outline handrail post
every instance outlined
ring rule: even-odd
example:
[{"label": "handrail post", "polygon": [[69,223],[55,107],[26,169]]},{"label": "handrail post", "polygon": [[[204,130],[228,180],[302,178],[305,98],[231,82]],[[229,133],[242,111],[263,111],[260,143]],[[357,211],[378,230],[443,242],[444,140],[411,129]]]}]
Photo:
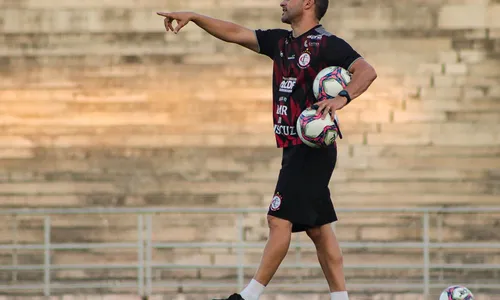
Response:
[{"label": "handrail post", "polygon": [[[18,221],[18,217],[17,215],[13,215],[13,245],[16,246],[19,244],[19,236]],[[14,266],[15,266],[19,265],[18,256],[19,249],[13,249],[11,253],[12,253],[12,262]],[[12,273],[12,280],[13,282],[17,282],[18,273],[17,270],[13,270]]]},{"label": "handrail post", "polygon": [[[436,218],[438,219],[436,220],[437,226],[437,242],[442,243],[443,241],[443,222],[444,222],[442,213],[439,213]],[[444,258],[443,249],[439,249],[437,253],[438,255],[438,260],[441,265],[445,262]],[[444,278],[444,270],[445,269],[441,268],[439,274],[439,280],[443,280]]]},{"label": "handrail post", "polygon": [[51,268],[50,266],[51,262],[50,253],[51,255],[51,238],[50,240],[51,234],[51,217],[47,214],[44,219],[44,296],[50,296],[51,292],[51,276],[50,272]]},{"label": "handrail post", "polygon": [[423,219],[423,250],[424,266],[423,275],[424,285],[423,289],[424,295],[424,299],[429,299],[430,289],[430,235],[429,212],[424,212]]},{"label": "handrail post", "polygon": [[137,226],[138,234],[137,248],[138,254],[138,292],[139,296],[143,297],[144,295],[144,244],[143,231],[144,227],[143,223],[143,216],[142,214],[138,214]]},{"label": "handrail post", "polygon": [[237,276],[238,280],[238,289],[241,290],[243,289],[244,281],[244,266],[243,268],[245,250],[243,246],[244,236],[243,222],[244,220],[243,213],[239,213],[238,216],[237,220],[238,240],[238,272]]},{"label": "handrail post", "polygon": [[152,224],[153,220],[152,219],[152,215],[148,215],[146,221],[146,296],[151,296],[152,292]]}]

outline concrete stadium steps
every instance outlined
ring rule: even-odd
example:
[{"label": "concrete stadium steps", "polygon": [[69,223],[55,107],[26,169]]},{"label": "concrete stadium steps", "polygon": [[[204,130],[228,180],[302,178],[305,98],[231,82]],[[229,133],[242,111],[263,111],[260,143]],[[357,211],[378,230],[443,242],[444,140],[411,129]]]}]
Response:
[{"label": "concrete stadium steps", "polygon": [[[62,4],[61,8],[66,9],[70,8],[74,9],[79,8],[98,8],[102,9],[119,8],[132,8],[136,7],[138,3],[136,0],[116,1],[103,2],[96,0],[90,0],[85,2],[81,2],[76,0],[70,0]],[[17,9],[22,8],[45,9],[54,7],[54,5],[60,3],[55,0],[46,0],[42,2],[29,0],[25,0],[21,2],[13,2],[5,1],[0,3],[0,7],[5,8],[15,8]],[[158,6],[163,7],[164,2],[157,0],[139,0],[141,7],[150,8],[158,8]],[[204,7],[203,2],[199,3],[195,0],[186,0],[186,6],[191,7],[195,4],[200,5],[201,8],[210,7],[213,3],[208,3]],[[266,3],[257,1],[255,5],[257,6],[262,6]],[[223,6],[228,4],[224,1],[220,1]],[[173,7],[177,7],[177,3],[173,3]]]},{"label": "concrete stadium steps", "polygon": [[[257,95],[264,95],[267,100],[269,89],[250,88],[244,93],[238,90],[219,93],[214,89],[212,93],[218,100],[217,105],[180,105],[178,96],[168,98],[176,99],[176,103],[171,103],[155,92],[148,93],[130,90],[112,91],[90,94],[83,91],[79,92],[66,90],[46,91],[34,90],[34,97],[28,91],[10,90],[0,92],[2,102],[6,101],[7,113],[0,115],[0,119],[6,130],[6,135],[19,135],[42,134],[40,140],[58,135],[62,141],[55,145],[78,146],[89,146],[93,143],[103,143],[95,134],[111,140],[117,137],[141,140],[148,134],[160,135],[162,140],[168,140],[169,136],[181,132],[185,134],[196,134],[200,132],[235,136],[218,139],[223,144],[231,144],[232,139],[237,140],[237,134],[248,133],[266,133],[258,142],[263,145],[272,145],[271,122],[269,115],[270,103],[256,99]],[[460,93],[450,99],[430,100],[416,100],[378,101],[369,95],[349,108],[339,112],[347,144],[367,144],[448,145],[497,145],[499,140],[497,127],[495,123],[499,115],[498,92],[490,90],[486,96],[461,99]],[[232,100],[238,95],[247,95],[248,99],[255,100],[247,104]],[[230,129],[220,122],[236,122]],[[194,94],[193,98],[208,96]],[[168,141],[163,141],[161,145],[169,145]],[[109,142],[119,147],[119,142]],[[172,136],[173,141],[181,136]],[[135,144],[124,143],[124,147]],[[147,146],[147,142],[143,140],[142,145]],[[228,96],[227,102],[222,95]],[[39,142],[43,146],[51,146],[43,143]],[[51,99],[61,99],[55,102]],[[66,135],[73,135],[72,139]],[[465,143],[464,136],[468,137]]]},{"label": "concrete stadium steps", "polygon": [[[120,207],[124,205],[128,207],[162,206],[166,203],[177,206],[182,204],[197,207],[210,203],[213,207],[261,207],[265,208],[269,205],[271,194],[258,192],[250,194],[231,193],[219,195],[209,194],[174,194],[164,193],[148,194],[140,196],[124,196],[120,194],[110,194],[92,193],[80,195],[18,195],[4,196],[0,197],[4,208],[24,208],[28,206],[35,208],[69,208],[95,206],[104,207],[115,206]],[[439,203],[439,205],[458,205],[463,206],[468,205],[473,201],[484,206],[498,204],[498,195],[462,195],[427,193],[418,195],[403,192],[399,193],[374,195],[366,194],[334,195],[333,200],[338,207],[359,207],[366,205],[377,207],[399,207],[403,204],[410,206],[430,206]]]},{"label": "concrete stadium steps", "polygon": [[[0,105],[3,109],[0,113],[0,208],[49,207],[149,207],[153,206],[268,207],[281,161],[279,149],[275,149],[271,120],[270,83],[272,66],[267,58],[211,38],[195,26],[186,26],[180,35],[165,35],[161,18],[154,14],[166,4],[158,0],[124,1],[4,1],[0,1]],[[363,96],[338,113],[345,138],[339,142],[339,161],[331,185],[336,207],[497,205],[499,192],[500,118],[500,40],[499,5],[485,2],[475,5],[438,0],[423,6],[419,3],[364,3],[360,5],[333,3],[325,22],[326,28],[345,38],[375,66],[380,77]],[[421,217],[410,214],[356,214],[340,212],[336,230],[340,241],[422,241]],[[52,242],[134,242],[137,236],[136,219],[129,216],[52,216]],[[233,216],[163,215],[154,217],[154,241],[233,241],[237,235]],[[268,1],[211,1],[189,0],[169,4],[168,10],[192,9],[254,28],[279,26],[279,5]],[[431,240],[445,242],[498,241],[498,214],[447,215],[431,216]],[[174,285],[162,291],[177,294],[179,283],[193,283],[181,289],[185,292],[208,291],[196,284],[237,282],[235,269],[156,269],[152,275]],[[234,250],[225,249],[154,250],[153,259],[162,263],[223,265],[238,259]],[[54,264],[135,263],[138,254],[132,250],[53,251],[51,258]],[[346,263],[422,263],[422,250],[396,249],[344,249]],[[11,217],[1,217],[8,225],[0,229],[0,244],[43,242],[42,217],[18,217],[15,224]],[[50,275],[64,286],[71,282],[98,280],[136,284],[137,269],[125,270],[53,270]],[[421,282],[421,270],[400,270],[350,269],[346,271],[349,283]],[[431,251],[431,263],[499,263],[500,254],[497,250],[456,248]],[[444,286],[450,282],[497,283],[500,276],[497,271],[432,270],[431,281]],[[319,269],[282,269],[273,282],[315,281],[319,288],[302,288],[298,283],[295,290],[326,293],[326,283]],[[244,238],[252,242],[264,242],[268,237],[264,213],[244,216]],[[43,251],[0,251],[0,264],[43,264]],[[43,271],[0,271],[0,279],[9,283],[43,283]],[[292,262],[297,254],[316,266],[314,249],[291,249],[285,262]],[[247,249],[246,263],[258,263],[262,249]],[[413,295],[379,295],[377,300],[414,300]],[[125,290],[115,288],[85,290],[98,293]],[[255,270],[246,269],[245,280],[249,280]],[[352,291],[365,300],[366,290]],[[435,289],[432,296],[435,300],[440,290]]]},{"label": "concrete stadium steps", "polygon": [[[223,118],[237,118],[227,116],[225,112],[218,111],[207,115],[202,112],[194,113],[187,119],[182,119],[172,113],[147,111],[130,113],[120,112],[99,112],[73,113],[69,114],[48,112],[44,117],[42,112],[34,112],[37,116],[23,110],[19,115],[4,116],[4,132],[1,138],[3,143],[11,143],[14,149],[23,145],[15,145],[15,140],[24,140],[33,147],[89,147],[103,143],[103,139],[110,139],[110,146],[147,147],[148,136],[152,147],[182,146],[181,142],[174,141],[185,136],[186,144],[190,144],[189,136],[199,137],[204,130],[205,135],[221,136],[219,138],[229,145],[238,142],[243,146],[242,135],[263,136],[261,146],[270,146],[274,142],[270,120],[264,116],[253,125],[249,123],[236,124],[229,130],[211,118],[219,115]],[[473,124],[462,120],[446,123],[422,124],[412,124],[356,123],[346,118],[340,125],[345,138],[339,141],[340,146],[348,144],[389,145],[442,145],[499,146],[498,128],[490,112],[486,112],[486,122]],[[145,139],[141,144],[130,144],[125,140],[121,142],[112,140],[118,137],[140,140]],[[65,144],[50,144],[44,140],[65,139]],[[242,111],[241,118],[252,119]],[[89,140],[85,145],[78,141]],[[92,123],[94,118],[103,120]],[[353,114],[353,118],[359,117]],[[481,113],[475,115],[480,117]]]},{"label": "concrete stadium steps", "polygon": [[[278,172],[281,161],[281,151],[273,146],[265,147],[231,147],[221,148],[214,146],[207,146],[194,149],[187,146],[182,147],[148,147],[137,145],[130,147],[73,147],[69,145],[52,148],[37,147],[37,137],[5,136],[0,139],[3,148],[11,147],[15,149],[26,148],[33,150],[34,157],[30,159],[11,159],[5,158],[0,161],[4,167],[2,173],[7,178],[2,178],[2,182],[16,182],[16,174],[56,174],[95,175],[107,176],[106,171],[115,174],[132,175],[136,173],[149,171],[151,176],[157,174],[200,172],[232,172],[251,177],[253,172]],[[336,174],[350,173],[352,177],[360,175],[378,177],[389,170],[393,171],[395,179],[401,175],[396,175],[397,169],[419,172],[433,171],[452,172],[473,178],[481,178],[481,173],[494,175],[498,165],[497,156],[500,151],[498,145],[472,145],[462,146],[451,144],[425,145],[385,144],[381,143],[373,145],[348,145],[339,140],[338,167],[333,177],[339,179]],[[151,143],[158,137],[150,136]],[[103,137],[96,137],[95,141],[103,140]],[[30,169],[25,168],[26,163],[30,163]],[[417,128],[417,126],[412,126],[407,129]],[[47,180],[52,178],[38,177]],[[465,131],[468,126],[462,126]],[[42,137],[39,142],[44,142]]]},{"label": "concrete stadium steps", "polygon": [[[263,181],[250,182],[229,180],[215,182],[207,181],[163,180],[159,178],[146,178],[141,181],[137,176],[131,176],[120,182],[74,182],[70,181],[32,182],[2,183],[0,187],[5,195],[14,200],[18,197],[48,196],[52,195],[59,197],[66,195],[77,196],[86,199],[81,204],[94,202],[122,203],[126,200],[131,202],[150,203],[157,206],[167,204],[182,203],[182,198],[186,198],[185,206],[196,206],[228,203],[224,196],[241,195],[246,203],[234,203],[230,206],[242,207],[249,202],[252,206],[264,207],[269,202],[275,187],[275,183]],[[376,181],[358,181],[332,182],[331,187],[335,194],[334,201],[337,196],[343,203],[342,197],[347,196],[354,198],[358,196],[364,200],[366,195],[377,196],[386,195],[387,199],[400,199],[399,205],[405,204],[405,197],[396,196],[418,193],[423,191],[431,195],[437,195],[432,199],[441,199],[447,202],[435,203],[443,205],[453,201],[450,197],[456,195],[457,201],[475,198],[484,200],[481,204],[495,203],[490,197],[498,194],[499,187],[497,180],[483,181],[473,181],[465,183],[460,180],[452,180],[435,182],[431,181],[413,181],[411,178],[405,181],[392,182]],[[186,192],[194,183],[198,186],[196,191]],[[256,195],[261,196],[260,200],[247,195]],[[231,172],[225,174],[231,177]],[[130,195],[127,199],[124,194]],[[464,199],[464,195],[470,196]],[[173,202],[167,201],[173,198]]]},{"label": "concrete stadium steps", "polygon": [[[98,117],[104,115],[99,113],[80,116],[72,120],[66,119],[46,119],[40,122],[39,120],[27,121],[31,126],[22,125],[18,128],[9,126],[5,128],[12,134],[0,136],[0,142],[5,150],[12,149],[19,149],[25,151],[35,148],[77,148],[82,147],[153,148],[188,147],[216,147],[221,144],[230,147],[254,147],[258,146],[267,147],[272,147],[275,143],[273,134],[271,130],[261,133],[255,127],[248,125],[236,126],[229,130],[224,131],[222,125],[209,123],[205,126],[208,132],[203,134],[198,130],[203,127],[201,122],[194,126],[190,124],[184,125],[175,123],[172,127],[148,125],[140,129],[140,123],[146,123],[149,117],[154,121],[164,123],[165,114],[129,114],[130,117],[137,116],[135,128],[128,125],[127,120],[121,116],[106,114],[116,120],[109,119],[98,127],[79,125],[88,122],[94,117]],[[466,122],[458,122],[457,130],[464,128],[463,134],[446,132],[446,127],[440,132],[432,130],[426,133],[424,125],[420,130],[416,125],[407,128],[417,128],[418,131],[406,134],[402,132],[381,132],[376,129],[369,129],[365,126],[354,126],[344,132],[344,139],[339,141],[339,147],[352,145],[395,146],[412,145],[416,147],[436,145],[441,146],[499,146],[496,122],[487,130],[481,132],[477,131],[481,126],[467,128]],[[49,129],[57,126],[66,127],[65,129]],[[19,124],[20,120],[10,119]],[[133,128],[129,133],[125,128]],[[264,123],[263,127],[271,127]],[[71,131],[79,131],[72,135]],[[342,125],[348,127],[348,123]]]},{"label": "concrete stadium steps", "polygon": [[[211,65],[183,65],[181,73],[178,65],[167,62],[148,61],[134,65],[124,65],[120,60],[97,66],[85,66],[78,72],[73,68],[81,64],[76,59],[75,66],[69,65],[62,61],[60,71],[56,67],[36,68],[29,74],[23,73],[22,62],[11,62],[20,69],[12,69],[9,78],[2,74],[1,92],[2,100],[7,102],[15,100],[39,102],[47,99],[48,94],[56,102],[95,104],[97,99],[102,98],[102,103],[139,102],[144,100],[144,96],[148,95],[148,101],[155,103],[178,103],[178,99],[191,97],[208,102],[216,101],[224,105],[253,105],[230,99],[253,99],[268,103],[271,91],[267,86],[271,73],[271,69],[262,57],[244,56],[236,56],[243,61],[243,66],[237,67],[230,61],[219,67]],[[425,87],[415,88],[414,84],[409,85],[416,90],[414,91],[392,75],[387,75],[384,82],[374,82],[370,88],[360,99],[349,106],[349,110],[366,106],[373,108],[396,109],[403,109],[406,102],[416,108],[417,103],[422,103],[423,108],[460,110],[456,103],[470,104],[471,100],[477,101],[480,109],[494,104],[487,103],[498,99],[498,75],[493,76],[488,80],[465,87],[465,84],[457,87]],[[160,77],[163,71],[174,67],[168,79]],[[115,87],[113,77],[129,84]],[[467,83],[478,79],[471,75],[464,75],[464,79]],[[398,89],[384,86],[388,83],[402,86]],[[214,78],[212,74],[218,71],[219,76]],[[408,78],[421,78],[418,74]],[[127,79],[139,80],[135,84]],[[432,75],[425,75],[424,78],[432,78]],[[379,98],[391,96],[388,100]],[[151,78],[146,82],[144,77]]]},{"label": "concrete stadium steps", "polygon": [[[168,194],[183,194],[194,182],[182,180],[159,180],[160,184],[154,182],[141,184],[137,186],[122,187],[118,184],[102,182],[96,183],[57,181],[49,183],[23,183],[1,184],[0,188],[4,189],[4,193],[10,195],[50,195],[75,194],[79,195],[102,194],[120,195],[126,192],[136,195],[155,195],[164,194],[168,200]],[[484,182],[472,182],[464,183],[459,181],[441,182],[347,182],[340,184],[331,184],[337,195],[352,194],[371,194],[416,193],[425,189],[428,193],[445,194],[473,194],[485,194],[496,195],[498,190],[498,181]],[[208,182],[202,181],[196,182],[197,190],[188,194],[197,195],[216,194],[215,190],[222,194],[232,194],[236,193],[247,194],[259,193],[264,196],[273,192],[275,183],[265,182],[247,182],[242,186],[243,181],[222,181],[216,182]]]},{"label": "concrete stadium steps", "polygon": [[[3,152],[1,162],[3,169],[0,173],[0,196],[2,208],[31,206],[35,207],[52,206],[75,207],[98,205],[143,206],[183,205],[194,206],[212,205],[226,207],[264,207],[269,204],[281,160],[279,150],[273,147],[239,148],[228,148],[206,147],[193,149],[187,148],[147,148],[136,145],[132,148],[96,148],[68,147],[46,148],[35,146],[34,141],[48,142],[41,137],[16,136],[0,138],[3,147],[12,151]],[[496,204],[498,191],[497,176],[499,147],[493,145],[459,146],[452,143],[420,147],[399,144],[345,145],[340,140],[338,167],[333,176],[331,185],[334,201],[338,206],[377,205],[403,206],[408,205],[445,205],[468,204],[472,201],[478,205]],[[381,128],[403,135],[402,129],[418,130],[418,126],[409,124],[405,127],[387,126]],[[461,124],[462,132],[470,131],[470,135],[474,135],[474,128],[483,129],[474,125]],[[452,132],[452,126],[442,126],[442,130]],[[152,138],[142,139],[143,144],[151,143]],[[56,142],[60,137],[53,137]]]}]

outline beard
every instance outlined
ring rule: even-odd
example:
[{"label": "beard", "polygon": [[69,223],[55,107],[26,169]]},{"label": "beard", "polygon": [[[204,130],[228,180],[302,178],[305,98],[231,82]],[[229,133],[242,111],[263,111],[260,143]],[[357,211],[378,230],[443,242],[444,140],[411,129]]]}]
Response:
[{"label": "beard", "polygon": [[291,17],[288,12],[288,11],[282,14],[281,19],[282,23],[289,24],[291,24]]},{"label": "beard", "polygon": [[283,15],[281,19],[282,23],[288,24],[291,24],[290,20],[288,18],[284,16]]}]

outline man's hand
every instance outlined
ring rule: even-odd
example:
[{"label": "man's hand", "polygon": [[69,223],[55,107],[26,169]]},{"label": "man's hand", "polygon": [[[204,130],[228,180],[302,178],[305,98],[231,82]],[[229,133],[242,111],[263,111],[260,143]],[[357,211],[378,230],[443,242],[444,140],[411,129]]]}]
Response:
[{"label": "man's hand", "polygon": [[[157,12],[158,15],[165,17],[164,22],[165,28],[167,32],[170,31],[174,32],[176,34],[188,23],[193,19],[194,13],[190,12]],[[177,23],[177,25],[174,30],[172,23],[175,20]]]},{"label": "man's hand", "polygon": [[330,113],[332,118],[333,119],[335,115],[335,111],[338,110],[342,109],[347,103],[347,99],[346,98],[341,96],[337,96],[336,98],[323,100],[314,104],[317,106],[317,112],[318,114],[322,114],[322,119],[325,119],[326,115]]}]

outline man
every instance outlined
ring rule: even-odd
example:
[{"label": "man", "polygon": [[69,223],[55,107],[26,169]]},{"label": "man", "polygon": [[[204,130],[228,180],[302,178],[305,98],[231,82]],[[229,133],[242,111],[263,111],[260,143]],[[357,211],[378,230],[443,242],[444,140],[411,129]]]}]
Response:
[{"label": "man", "polygon": [[[288,252],[292,232],[306,231],[315,245],[319,262],[329,285],[332,300],[348,300],[343,270],[342,254],[331,225],[337,218],[330,196],[328,185],[336,162],[337,152],[336,145],[326,148],[318,149],[307,147],[298,137],[294,126],[298,117],[303,110],[315,103],[318,107],[318,113],[334,115],[336,110],[341,109],[351,101],[361,95],[377,77],[375,70],[344,40],[327,32],[319,23],[328,9],[328,0],[283,0],[280,5],[282,9],[281,22],[291,25],[291,31],[279,29],[263,30],[252,30],[233,23],[190,12],[157,13],[164,18],[166,30],[176,33],[191,21],[213,36],[226,42],[238,44],[272,59],[274,63],[273,78],[273,104],[274,124],[277,146],[283,149],[283,160],[275,192],[268,211],[269,238],[265,247],[260,265],[254,277],[245,289],[238,294],[231,295],[227,300],[258,300]],[[315,99],[312,90],[312,84],[317,72],[328,66],[340,66],[352,72],[352,80],[346,89],[333,99]],[[174,19],[177,23],[175,29],[173,23]]]}]

